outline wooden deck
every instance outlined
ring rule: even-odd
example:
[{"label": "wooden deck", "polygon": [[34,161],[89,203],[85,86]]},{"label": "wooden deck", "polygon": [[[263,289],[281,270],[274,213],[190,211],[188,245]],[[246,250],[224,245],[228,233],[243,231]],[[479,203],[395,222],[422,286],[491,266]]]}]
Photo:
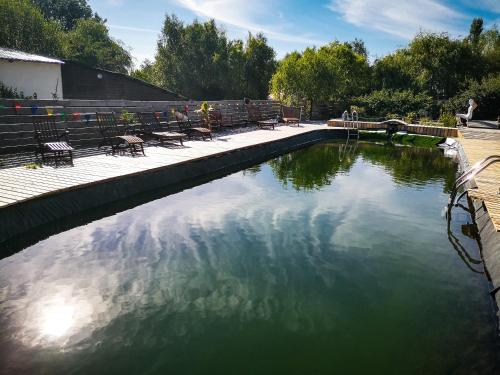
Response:
[{"label": "wooden deck", "polygon": [[[477,189],[469,189],[468,193],[470,197],[482,200],[494,225],[496,230],[500,232],[500,163],[496,163],[488,168],[475,177],[475,181],[477,185]],[[459,140],[464,150],[470,165],[472,165],[478,161],[490,155],[500,155],[500,130],[488,129],[465,129],[461,130],[462,136]]]},{"label": "wooden deck", "polygon": [[201,159],[239,149],[278,140],[321,129],[332,129],[322,125],[303,124],[299,127],[280,126],[274,130],[256,130],[226,135],[216,136],[213,141],[194,140],[185,142],[183,147],[174,145],[165,147],[157,146],[146,147],[146,156],[137,156],[133,157],[128,154],[117,156],[106,155],[103,153],[91,156],[74,159],[74,166],[55,167],[47,166],[37,169],[28,169],[24,166],[0,169],[0,209],[12,205],[29,200],[78,188],[91,184],[103,183],[124,176],[138,174],[180,163]]}]

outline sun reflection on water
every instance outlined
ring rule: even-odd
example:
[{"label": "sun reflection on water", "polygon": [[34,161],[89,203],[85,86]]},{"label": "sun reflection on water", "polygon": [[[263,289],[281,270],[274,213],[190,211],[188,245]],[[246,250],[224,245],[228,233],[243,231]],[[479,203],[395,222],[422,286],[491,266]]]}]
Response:
[{"label": "sun reflection on water", "polygon": [[59,338],[68,333],[74,324],[74,316],[75,310],[74,306],[66,304],[64,300],[57,300],[43,310],[40,325],[40,332],[44,337],[51,338]]}]

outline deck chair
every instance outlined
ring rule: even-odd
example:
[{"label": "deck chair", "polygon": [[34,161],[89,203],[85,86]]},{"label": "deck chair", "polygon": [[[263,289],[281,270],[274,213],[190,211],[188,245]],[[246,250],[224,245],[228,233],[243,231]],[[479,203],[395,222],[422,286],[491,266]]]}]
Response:
[{"label": "deck chair", "polygon": [[177,123],[181,132],[185,134],[190,138],[194,135],[201,136],[204,141],[206,137],[213,139],[211,130],[209,128],[202,126],[192,126],[195,124],[190,120],[188,116],[179,112],[175,112],[174,116]]},{"label": "deck chair", "polygon": [[220,109],[215,109],[209,112],[209,114],[208,121],[210,129],[222,129],[226,127],[232,128],[234,126],[233,122],[232,117],[231,115],[223,117],[222,113]]},{"label": "deck chair", "polygon": [[186,135],[181,133],[169,131],[163,128],[158,116],[153,112],[138,112],[136,114],[141,124],[140,131],[140,135],[144,138],[157,139],[163,146],[164,142],[175,141],[179,141],[181,146],[183,146],[183,139]]},{"label": "deck chair", "polygon": [[274,129],[277,124],[277,120],[276,119],[268,118],[264,118],[261,113],[259,108],[258,107],[253,105],[254,104],[247,104],[246,107],[248,115],[248,122],[251,123],[255,123],[260,128],[270,128]]},{"label": "deck chair", "polygon": [[110,112],[96,112],[96,118],[102,138],[102,142],[98,145],[98,149],[104,146],[110,146],[113,156],[116,151],[127,149],[133,155],[134,155],[140,152],[144,155],[143,139],[133,135],[128,135],[126,130],[118,128],[117,122],[114,113]]},{"label": "deck chair", "polygon": [[37,158],[41,154],[43,164],[45,161],[45,153],[52,153],[57,167],[60,158],[64,157],[65,153],[69,157],[71,165],[73,165],[73,148],[69,143],[69,130],[58,131],[55,120],[56,116],[39,115],[37,116],[32,116],[32,118],[34,129],[34,137],[37,143],[37,146],[35,150],[35,157]]},{"label": "deck chair", "polygon": [[292,124],[297,124],[297,126],[299,126],[301,115],[302,110],[301,107],[285,106],[281,106],[282,117],[284,122],[289,125]]}]

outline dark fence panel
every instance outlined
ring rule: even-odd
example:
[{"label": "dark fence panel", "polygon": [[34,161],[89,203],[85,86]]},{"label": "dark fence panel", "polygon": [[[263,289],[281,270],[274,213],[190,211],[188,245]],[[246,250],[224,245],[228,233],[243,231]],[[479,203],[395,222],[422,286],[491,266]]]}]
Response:
[{"label": "dark fence panel", "polygon": [[[32,114],[46,114],[51,111],[56,118],[58,125],[63,129],[67,128],[70,132],[70,143],[76,147],[98,146],[100,138],[95,118],[95,112],[115,112],[119,114],[125,111],[130,112],[151,111],[160,112],[161,121],[172,121],[171,109],[175,108],[182,111],[187,104],[190,119],[198,120],[200,115],[195,111],[200,107],[201,101],[143,101],[109,100],[28,100],[0,99],[0,154],[13,153],[33,150],[35,143],[33,136]],[[209,104],[213,107],[221,110],[224,117],[231,117],[235,125],[244,125],[248,119],[246,108],[242,100],[226,100],[224,101],[210,101]],[[254,100],[253,103],[259,107],[263,115],[270,118],[274,118],[280,113],[280,106],[279,102],[267,100]]]},{"label": "dark fence panel", "polygon": [[177,94],[132,77],[127,75],[94,68],[87,67],[83,65],[71,62],[67,62],[61,66],[61,70],[63,87],[63,96],[67,99],[82,99],[105,100],[121,99],[130,100],[174,100],[183,99],[183,97]]}]

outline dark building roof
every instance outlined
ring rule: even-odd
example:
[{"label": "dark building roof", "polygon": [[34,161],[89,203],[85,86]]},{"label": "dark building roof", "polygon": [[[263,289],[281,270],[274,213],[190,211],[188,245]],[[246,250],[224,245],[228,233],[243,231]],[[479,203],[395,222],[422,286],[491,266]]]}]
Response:
[{"label": "dark building roof", "polygon": [[0,47],[0,59],[12,61],[38,62],[39,63],[63,64],[65,63],[60,60],[39,55],[28,53],[21,51]]}]

